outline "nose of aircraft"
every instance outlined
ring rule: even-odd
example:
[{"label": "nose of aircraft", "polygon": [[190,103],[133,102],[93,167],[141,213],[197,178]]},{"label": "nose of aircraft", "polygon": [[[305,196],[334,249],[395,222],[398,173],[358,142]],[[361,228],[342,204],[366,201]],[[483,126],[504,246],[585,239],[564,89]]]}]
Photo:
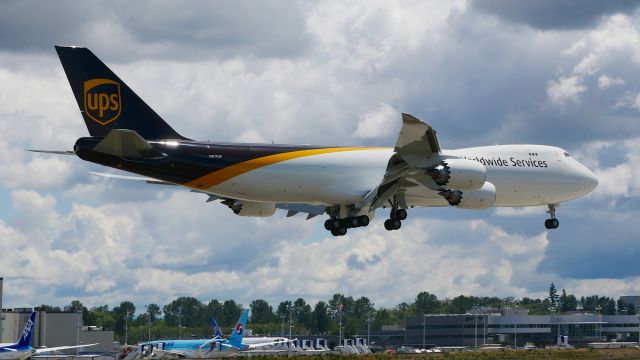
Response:
[{"label": "nose of aircraft", "polygon": [[584,166],[580,164],[581,169],[579,170],[580,184],[581,188],[584,192],[586,194],[592,191],[596,188],[599,183],[597,178],[594,173]]}]

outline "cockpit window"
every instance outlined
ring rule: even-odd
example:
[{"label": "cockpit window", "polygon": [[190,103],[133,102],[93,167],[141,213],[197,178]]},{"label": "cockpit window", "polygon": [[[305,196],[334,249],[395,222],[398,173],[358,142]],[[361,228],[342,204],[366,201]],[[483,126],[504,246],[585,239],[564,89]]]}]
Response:
[{"label": "cockpit window", "polygon": [[564,151],[564,156],[567,157],[571,157],[571,155],[569,153],[565,152]]}]

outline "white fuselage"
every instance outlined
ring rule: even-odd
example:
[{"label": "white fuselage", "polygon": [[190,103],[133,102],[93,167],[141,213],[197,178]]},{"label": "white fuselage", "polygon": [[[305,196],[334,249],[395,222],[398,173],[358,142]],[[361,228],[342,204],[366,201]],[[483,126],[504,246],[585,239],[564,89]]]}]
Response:
[{"label": "white fuselage", "polygon": [[[215,195],[250,201],[319,204],[355,204],[379,184],[384,177],[388,162],[393,154],[392,148],[371,148],[306,156],[262,167],[235,177],[206,190]],[[477,161],[486,166],[487,178],[496,188],[496,206],[529,206],[556,204],[583,196],[593,190],[597,184],[595,176],[585,167],[560,148],[540,145],[498,145],[492,146],[467,148],[455,150],[443,150],[441,156],[452,156]],[[447,201],[438,195],[437,191],[423,186],[409,188],[406,197],[408,206],[448,206]]]}]

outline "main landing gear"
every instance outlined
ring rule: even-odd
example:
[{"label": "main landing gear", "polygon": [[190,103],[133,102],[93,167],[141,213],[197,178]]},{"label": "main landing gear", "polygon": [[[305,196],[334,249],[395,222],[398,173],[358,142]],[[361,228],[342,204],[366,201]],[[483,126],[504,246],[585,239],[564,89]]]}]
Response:
[{"label": "main landing gear", "polygon": [[395,206],[391,211],[389,219],[385,220],[384,225],[385,229],[389,231],[396,230],[400,229],[401,225],[401,221],[407,219],[407,211],[404,209],[397,209]]},{"label": "main landing gear", "polygon": [[325,230],[329,230],[333,236],[341,236],[346,235],[348,229],[350,228],[363,227],[368,225],[370,221],[369,217],[366,215],[362,215],[358,216],[354,216],[341,219],[334,217],[332,217],[324,222]]},{"label": "main landing gear", "polygon": [[545,220],[545,228],[548,229],[555,229],[559,227],[559,222],[555,215],[556,209],[556,205],[554,204],[549,204],[548,206],[549,210],[546,212],[549,213],[550,217],[549,219]]}]

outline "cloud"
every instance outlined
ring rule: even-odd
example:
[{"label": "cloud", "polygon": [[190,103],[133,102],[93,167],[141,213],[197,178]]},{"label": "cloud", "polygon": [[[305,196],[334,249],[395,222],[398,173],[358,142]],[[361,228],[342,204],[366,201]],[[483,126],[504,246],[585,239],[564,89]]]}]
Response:
[{"label": "cloud", "polygon": [[632,0],[627,0],[612,2],[604,2],[596,0],[589,0],[577,2],[569,0],[543,0],[521,4],[506,0],[479,0],[473,2],[473,6],[480,10],[497,16],[506,21],[522,24],[543,30],[563,29],[563,30],[587,28],[594,25],[605,16],[617,13],[629,13],[634,11],[639,5],[638,1]]},{"label": "cloud", "polygon": [[[234,298],[245,303],[260,296],[275,301],[300,296],[310,299],[325,299],[335,292],[369,296],[380,306],[410,300],[422,289],[444,296],[467,294],[507,296],[543,296],[551,280],[578,294],[589,295],[611,286],[610,296],[640,291],[634,259],[639,252],[633,223],[640,206],[640,124],[637,120],[640,76],[640,36],[636,6],[626,2],[513,4],[505,2],[324,2],[194,2],[187,8],[168,2],[91,2],[84,7],[66,1],[51,3],[0,2],[0,46],[0,156],[0,270],[5,276],[7,304],[22,306],[46,301],[62,305],[78,297],[87,304],[115,304],[127,298],[141,305],[150,301],[162,303],[181,295]],[[540,143],[563,147],[596,172],[601,184],[592,195],[559,207],[560,228],[553,232],[544,231],[545,207],[474,212],[457,209],[413,209],[400,232],[384,232],[382,225],[386,212],[380,212],[368,228],[350,231],[346,237],[333,238],[323,229],[320,217],[306,222],[302,216],[255,219],[240,218],[218,203],[205,203],[206,196],[178,189],[95,177],[89,171],[111,171],[75,158],[30,154],[24,148],[70,150],[76,138],[88,135],[52,45],[58,43],[87,45],[180,133],[200,140],[392,146],[396,140],[401,111],[411,113],[434,126],[444,149],[501,143]]]},{"label": "cloud", "polygon": [[598,87],[602,90],[609,88],[613,86],[618,86],[623,85],[625,84],[624,80],[618,77],[613,78],[605,75],[603,75],[598,78]]},{"label": "cloud", "polygon": [[359,138],[374,138],[383,137],[387,135],[390,129],[394,129],[399,127],[395,125],[400,123],[398,120],[399,116],[398,111],[391,107],[390,105],[381,103],[376,110],[363,114],[360,118],[353,136]]},{"label": "cloud", "polygon": [[573,76],[566,78],[562,77],[557,81],[549,81],[547,89],[547,95],[549,99],[553,104],[561,107],[566,105],[566,103],[570,101],[575,103],[580,100],[580,94],[587,91],[587,87],[581,84],[581,79],[577,76]]},{"label": "cloud", "polygon": [[[204,1],[194,1],[188,8],[171,2],[144,1],[133,3],[125,1],[116,1],[107,5],[99,1],[90,0],[81,7],[70,1],[63,0],[53,3],[39,3],[31,1],[6,1],[0,7],[0,32],[7,35],[0,40],[0,47],[7,51],[38,52],[50,52],[53,45],[76,45],[90,47],[106,54],[107,59],[131,60],[145,55],[164,58],[190,58],[208,56],[232,57],[237,55],[279,57],[297,56],[305,52],[307,39],[300,7],[297,3],[274,1],[262,4],[249,1],[220,1],[214,4]],[[38,6],[39,12],[33,13],[33,6]],[[27,17],[31,21],[21,21]]]}]

